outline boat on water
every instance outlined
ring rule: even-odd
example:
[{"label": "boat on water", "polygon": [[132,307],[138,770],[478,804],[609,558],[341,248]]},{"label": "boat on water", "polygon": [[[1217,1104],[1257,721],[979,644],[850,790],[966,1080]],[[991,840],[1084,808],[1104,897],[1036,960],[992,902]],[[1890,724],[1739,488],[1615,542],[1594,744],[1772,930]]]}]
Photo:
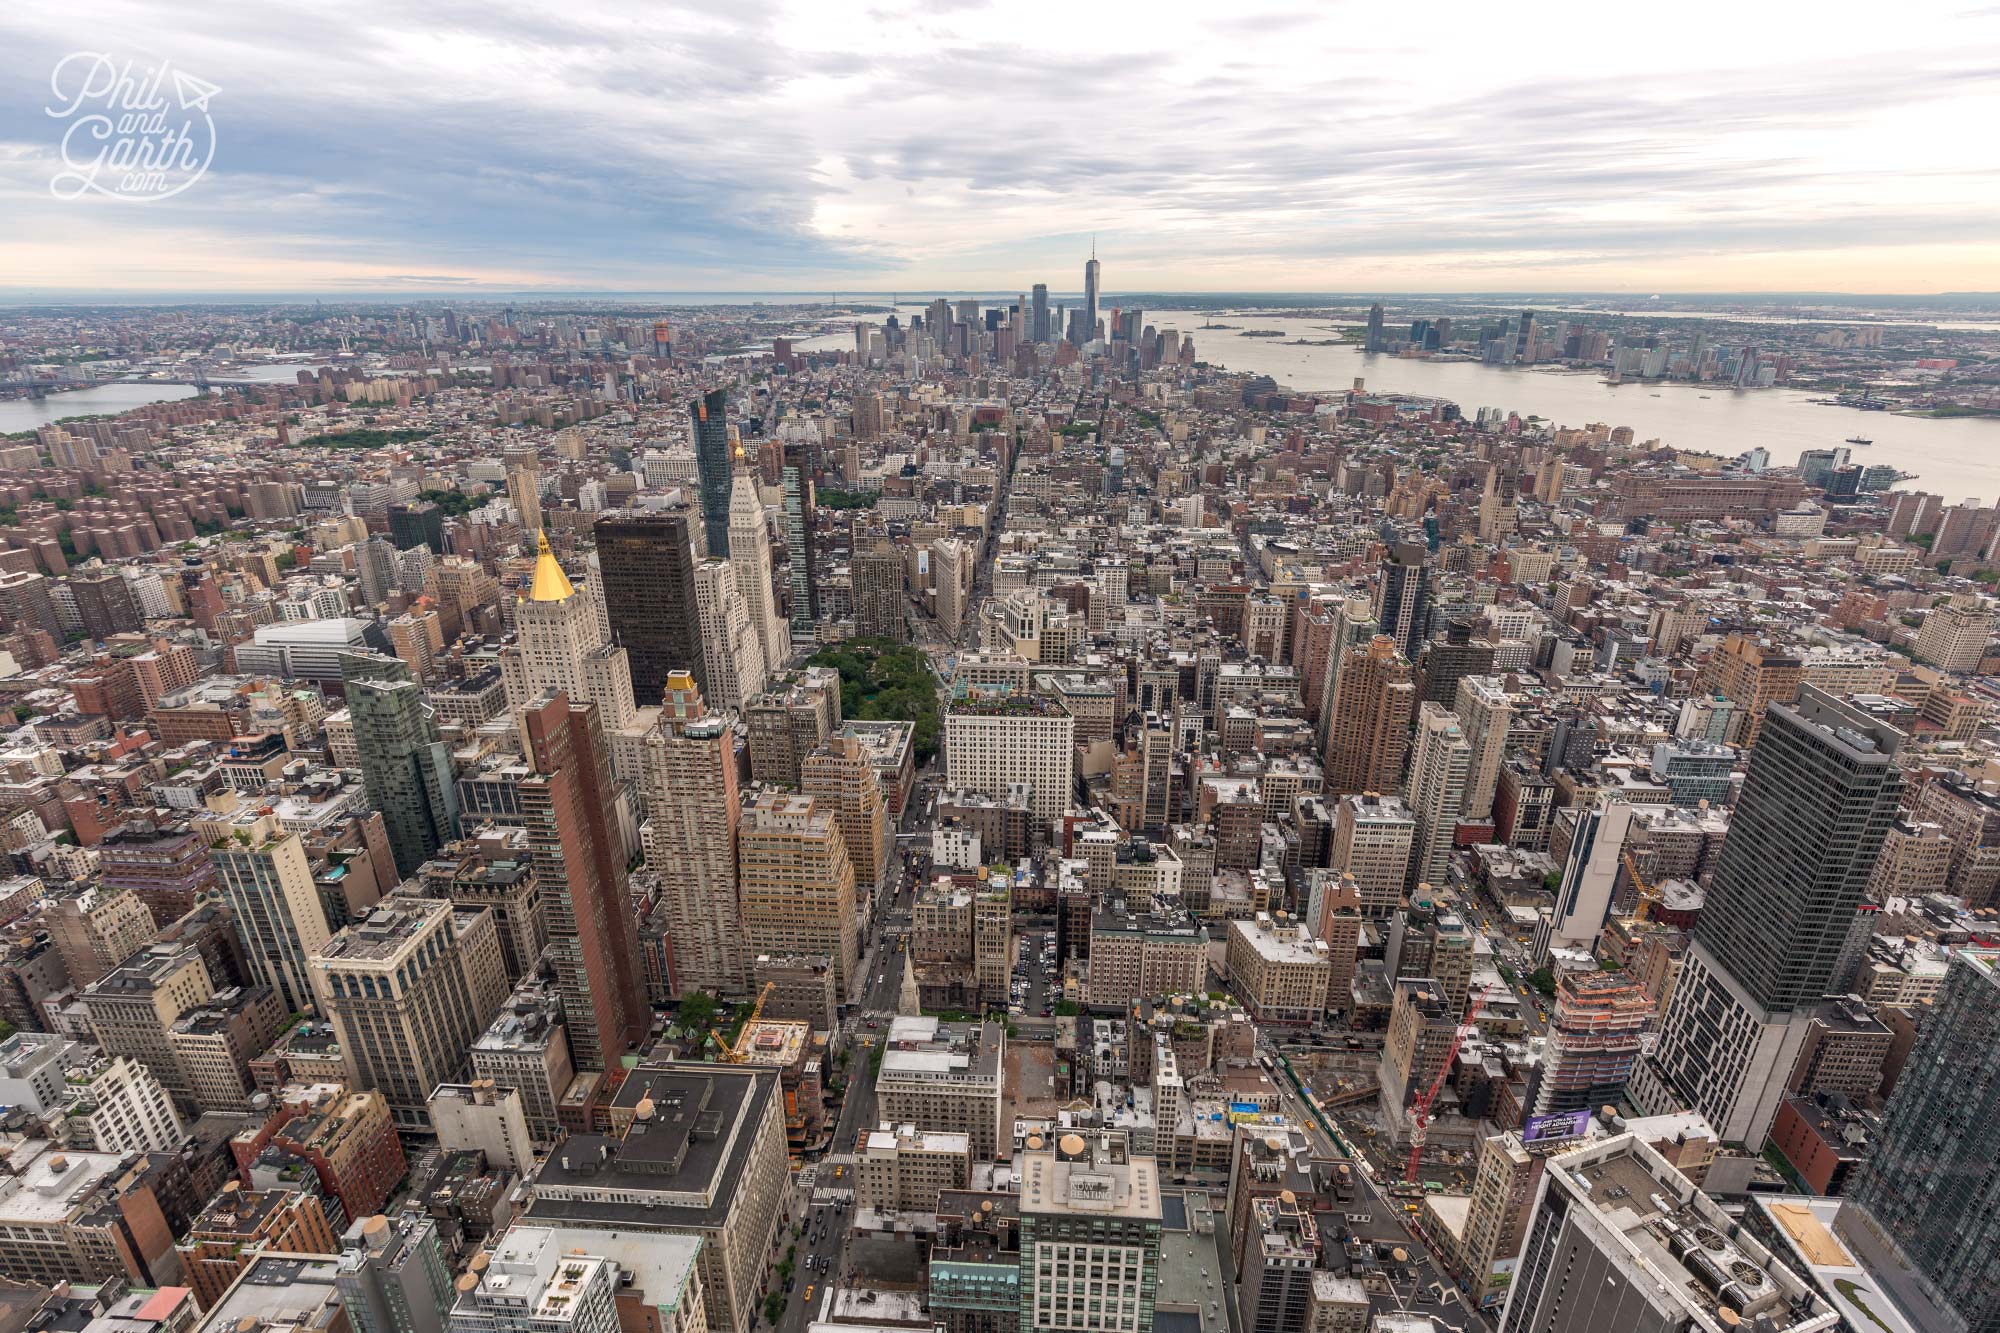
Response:
[{"label": "boat on water", "polygon": [[1850,445],[1866,447],[1873,444],[1872,438],[1863,437],[1858,435],[1853,437],[1849,437],[1843,442]]}]

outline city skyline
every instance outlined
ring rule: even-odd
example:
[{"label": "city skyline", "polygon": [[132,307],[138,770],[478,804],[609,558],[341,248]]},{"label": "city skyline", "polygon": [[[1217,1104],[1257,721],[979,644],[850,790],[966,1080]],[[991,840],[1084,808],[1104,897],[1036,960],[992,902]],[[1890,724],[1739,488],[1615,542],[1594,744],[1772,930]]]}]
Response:
[{"label": "city skyline", "polygon": [[[225,6],[201,29],[118,2],[0,17],[16,76],[0,99],[0,183],[13,217],[0,254],[12,290],[147,293],[621,291],[1070,288],[1096,236],[1110,291],[1744,291],[1957,292],[2000,289],[2000,259],[1986,242],[1997,147],[1974,128],[2000,114],[2000,6],[1923,5],[1891,31],[1859,8],[1817,15],[1814,24],[1718,6],[1632,43],[1606,41],[1581,6],[1531,27],[1485,11],[1374,13],[1363,31],[1333,13],[1281,5],[1250,14],[1206,15],[1134,7],[820,11],[789,5],[625,11],[433,10],[421,27],[372,6],[273,24]],[[50,194],[64,126],[49,114],[52,72],[68,53],[158,59],[213,85],[214,161],[192,186],[169,198],[64,200]]]}]

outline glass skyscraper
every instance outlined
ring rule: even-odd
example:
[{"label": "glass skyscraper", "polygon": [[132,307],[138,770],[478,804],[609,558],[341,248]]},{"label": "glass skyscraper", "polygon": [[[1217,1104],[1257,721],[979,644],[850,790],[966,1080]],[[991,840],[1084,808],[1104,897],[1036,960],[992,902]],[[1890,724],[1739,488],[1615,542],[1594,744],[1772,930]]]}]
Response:
[{"label": "glass skyscraper", "polygon": [[706,534],[708,555],[723,559],[729,555],[729,512],[732,481],[732,461],[727,429],[727,393],[717,388],[689,406],[694,430],[702,513]]},{"label": "glass skyscraper", "polygon": [[1877,1149],[1853,1196],[1971,1330],[2000,1330],[2000,950],[1963,948],[1954,955],[1942,989],[1884,1111]]}]

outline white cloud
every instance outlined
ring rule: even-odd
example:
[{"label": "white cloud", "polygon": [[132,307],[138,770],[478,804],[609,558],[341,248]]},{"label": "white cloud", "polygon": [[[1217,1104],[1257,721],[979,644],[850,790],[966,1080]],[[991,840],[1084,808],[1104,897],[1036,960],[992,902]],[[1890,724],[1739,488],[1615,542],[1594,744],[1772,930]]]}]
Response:
[{"label": "white cloud", "polygon": [[[219,0],[191,11],[126,0],[0,10],[0,41],[18,78],[0,93],[0,272],[32,274],[37,286],[302,290],[427,274],[454,282],[612,288],[1071,287],[1093,232],[1114,289],[1494,289],[1516,286],[2000,289],[2000,249],[1991,245],[2000,156],[2000,11],[1953,4],[1780,6],[1698,3],[1642,12],[1598,4],[1371,6],[1264,2],[1243,10],[1167,3],[931,3],[530,4],[520,0],[301,9]],[[218,163],[194,191],[147,208],[63,204],[46,195],[53,145],[43,72],[67,50],[103,47],[159,54],[217,83]]]}]

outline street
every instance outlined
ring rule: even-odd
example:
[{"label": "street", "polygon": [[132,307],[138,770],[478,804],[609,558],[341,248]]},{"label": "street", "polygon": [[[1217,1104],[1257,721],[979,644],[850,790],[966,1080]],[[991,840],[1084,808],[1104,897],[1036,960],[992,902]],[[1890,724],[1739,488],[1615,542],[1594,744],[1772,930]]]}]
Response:
[{"label": "street", "polygon": [[[1378,1167],[1364,1167],[1365,1156],[1351,1152],[1325,1131],[1316,1112],[1300,1094],[1274,1052],[1266,1052],[1274,1066],[1274,1078],[1287,1119],[1303,1126],[1318,1151],[1332,1159],[1353,1161],[1357,1198],[1340,1204],[1344,1211],[1342,1233],[1321,1238],[1329,1259],[1338,1272],[1340,1254],[1346,1253],[1350,1275],[1360,1277],[1367,1268],[1378,1268],[1387,1278],[1381,1290],[1373,1292],[1380,1311],[1431,1316],[1440,1332],[1470,1333],[1487,1328],[1485,1319],[1466,1305],[1455,1283],[1440,1269],[1403,1201],[1388,1195]],[[1398,1250],[1407,1258],[1401,1263],[1393,1257]]]}]

